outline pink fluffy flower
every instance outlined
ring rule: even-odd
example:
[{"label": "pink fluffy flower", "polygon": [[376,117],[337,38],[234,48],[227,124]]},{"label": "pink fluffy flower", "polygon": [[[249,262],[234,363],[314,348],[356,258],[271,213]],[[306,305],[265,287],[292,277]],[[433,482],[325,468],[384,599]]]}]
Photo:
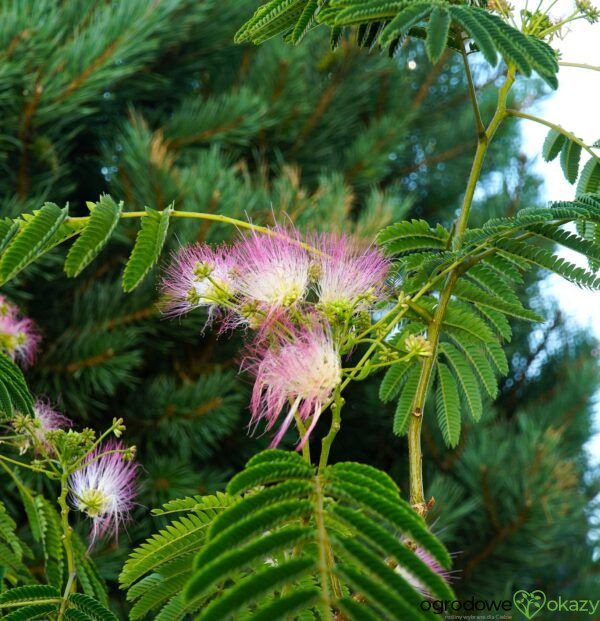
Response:
[{"label": "pink fluffy flower", "polygon": [[277,227],[272,235],[253,232],[239,241],[234,248],[237,288],[242,307],[256,305],[268,318],[294,305],[305,297],[309,283],[310,259],[306,250],[301,246],[299,234],[295,231]]},{"label": "pink fluffy flower", "polygon": [[256,425],[263,417],[267,422],[267,430],[271,429],[276,423],[282,411],[287,408],[287,412],[270,446],[276,446],[280,441],[292,422],[297,412],[303,421],[313,417],[299,447],[302,447],[317,423],[323,406],[330,398],[341,379],[341,363],[339,354],[328,332],[318,325],[308,328],[297,329],[293,339],[281,340],[277,344],[266,349],[257,358],[251,367],[256,377],[251,400],[252,424]]},{"label": "pink fluffy flower", "polygon": [[48,448],[48,444],[46,440],[46,432],[73,427],[72,421],[62,414],[53,409],[46,401],[38,400],[34,406],[34,417],[38,424],[34,432],[36,437],[39,442]]},{"label": "pink fluffy flower", "polygon": [[133,502],[136,492],[136,474],[137,466],[134,462],[126,460],[122,452],[124,448],[122,442],[110,441],[96,449],[88,456],[85,465],[69,477],[72,505],[92,519],[91,542],[108,534],[117,535],[120,527],[126,520],[133,506]]},{"label": "pink fluffy flower", "polygon": [[14,360],[21,363],[26,366],[32,363],[35,357],[40,339],[40,335],[34,322],[28,318],[20,318],[17,314],[11,310],[6,314],[0,314],[0,350],[5,352]]},{"label": "pink fluffy flower", "polygon": [[20,313],[18,307],[11,302],[4,296],[0,294],[0,316],[4,316],[15,317]]},{"label": "pink fluffy flower", "polygon": [[[418,546],[415,551],[416,556],[427,566],[441,577],[445,582],[452,582],[452,572],[445,569],[427,552]],[[427,597],[432,597],[425,584],[416,576],[405,568],[400,566],[396,569],[408,583],[416,590],[420,592]]]},{"label": "pink fluffy flower", "polygon": [[324,310],[339,313],[355,312],[369,309],[376,300],[380,298],[383,288],[385,278],[389,269],[389,262],[380,251],[371,246],[365,248],[356,240],[346,236],[327,234],[316,237],[313,243],[321,253],[316,260],[316,287],[319,303]]},{"label": "pink fluffy flower", "polygon": [[229,250],[223,247],[214,249],[205,244],[197,244],[181,248],[174,257],[173,261],[167,270],[166,275],[162,282],[162,290],[166,299],[166,313],[173,316],[184,314],[196,308],[207,307],[210,319],[221,305],[233,295],[234,289],[234,281],[232,275],[233,259]]},{"label": "pink fluffy flower", "polygon": [[47,402],[38,399],[34,406],[34,413],[35,417],[39,422],[44,431],[49,431],[72,427],[73,425],[71,420],[51,407]]}]

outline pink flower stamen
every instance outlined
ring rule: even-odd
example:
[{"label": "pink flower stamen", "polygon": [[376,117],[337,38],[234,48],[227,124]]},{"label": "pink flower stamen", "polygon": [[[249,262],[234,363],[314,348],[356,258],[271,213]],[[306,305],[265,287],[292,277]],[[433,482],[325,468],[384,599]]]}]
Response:
[{"label": "pink flower stamen", "polygon": [[207,307],[210,321],[221,306],[227,302],[234,292],[233,268],[234,264],[230,250],[224,247],[214,249],[206,244],[197,244],[181,248],[175,255],[162,282],[162,291],[165,297],[165,310],[167,315],[174,316],[181,315],[201,307]]},{"label": "pink flower stamen", "polygon": [[320,306],[326,311],[337,313],[352,313],[372,308],[373,304],[381,298],[384,287],[384,283],[390,264],[379,250],[370,246],[365,248],[359,241],[346,236],[325,234],[314,237],[312,244],[320,251],[315,263],[317,293]]},{"label": "pink flower stamen", "polygon": [[236,266],[236,282],[241,304],[249,306],[256,305],[267,319],[277,312],[295,305],[304,299],[308,289],[309,279],[310,258],[307,251],[303,248],[297,231],[277,228],[272,236],[253,232],[237,243],[233,249]]},{"label": "pink flower stamen", "polygon": [[299,446],[303,446],[318,421],[322,408],[330,398],[341,379],[341,363],[339,354],[328,331],[318,324],[308,328],[297,328],[293,335],[278,339],[276,345],[266,346],[249,365],[256,377],[251,400],[252,425],[256,426],[261,419],[266,419],[268,431],[274,426],[287,403],[291,405],[279,429],[272,442],[272,446],[278,445],[297,413],[303,422],[312,417],[311,422]]},{"label": "pink flower stamen", "polygon": [[97,539],[106,535],[118,535],[118,531],[126,520],[134,504],[133,500],[136,494],[136,477],[137,465],[132,461],[127,461],[123,454],[124,447],[121,442],[109,441],[88,455],[85,465],[70,476],[69,485],[72,492],[71,499],[72,506],[85,514],[92,519],[91,544]]},{"label": "pink flower stamen", "polygon": [[31,319],[19,317],[17,313],[10,309],[5,315],[0,314],[0,350],[3,351],[15,361],[27,366],[33,363],[41,337],[35,324]]}]

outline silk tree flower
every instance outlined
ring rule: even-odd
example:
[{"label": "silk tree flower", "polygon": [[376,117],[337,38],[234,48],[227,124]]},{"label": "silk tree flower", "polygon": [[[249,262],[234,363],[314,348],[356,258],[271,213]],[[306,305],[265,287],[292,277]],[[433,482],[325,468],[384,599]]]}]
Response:
[{"label": "silk tree flower", "polygon": [[117,536],[120,528],[127,518],[133,506],[133,502],[136,492],[136,477],[137,465],[123,456],[124,446],[121,442],[109,441],[97,448],[89,454],[83,467],[69,476],[70,499],[72,506],[92,519],[91,545],[97,538],[113,534]]},{"label": "silk tree flower", "polygon": [[380,251],[371,246],[364,248],[359,241],[349,237],[332,234],[325,234],[314,237],[312,243],[320,252],[314,266],[314,271],[319,305],[327,316],[342,317],[372,308],[373,303],[381,298],[385,279],[389,269],[389,262]]},{"label": "silk tree flower", "polygon": [[[452,581],[452,572],[445,569],[427,552],[418,546],[415,550],[415,555],[426,565],[437,574],[445,581],[449,583]],[[420,579],[407,569],[399,565],[396,570],[413,588],[427,597],[432,597],[424,583]]]},{"label": "silk tree flower", "polygon": [[34,418],[36,425],[34,433],[39,443],[43,445],[48,449],[49,447],[46,437],[47,432],[73,427],[73,423],[70,419],[52,408],[49,403],[38,399],[34,405]]},{"label": "silk tree flower", "polygon": [[308,327],[296,328],[294,333],[286,339],[281,338],[276,343],[264,348],[250,364],[250,369],[256,376],[251,399],[251,425],[256,426],[260,420],[267,419],[267,431],[273,428],[284,409],[288,408],[284,418],[270,446],[277,446],[292,422],[297,412],[303,422],[312,417],[310,424],[298,448],[302,448],[318,421],[322,408],[330,398],[341,380],[342,371],[339,353],[328,331],[319,325]]},{"label": "silk tree flower", "polygon": [[72,421],[52,408],[47,402],[41,400],[37,400],[33,408],[34,413],[33,417],[17,414],[12,421],[12,425],[20,437],[19,444],[20,453],[23,454],[33,445],[36,452],[52,453],[52,446],[48,439],[47,435],[49,432],[72,427]]},{"label": "silk tree flower", "polygon": [[297,231],[280,227],[273,230],[273,235],[253,232],[243,238],[233,247],[236,267],[236,282],[241,308],[241,314],[247,319],[257,312],[262,313],[268,319],[303,300],[308,290],[309,280],[310,257],[301,244],[299,235]]},{"label": "silk tree flower", "polygon": [[20,313],[18,307],[11,302],[4,296],[0,294],[0,316],[4,316],[15,317]]},{"label": "silk tree flower", "polygon": [[209,321],[224,303],[225,305],[233,294],[234,290],[233,268],[234,264],[230,251],[226,247],[212,248],[205,244],[196,244],[181,248],[176,254],[162,282],[162,290],[166,298],[165,309],[167,314],[173,316],[182,315],[196,308],[205,307],[209,310]]},{"label": "silk tree flower", "polygon": [[46,402],[38,398],[34,406],[34,413],[36,420],[40,422],[41,428],[45,431],[50,431],[72,427],[73,423],[72,421],[61,413],[55,410]]},{"label": "silk tree flower", "polygon": [[7,314],[0,314],[0,350],[7,354],[14,360],[26,366],[30,365],[34,361],[40,339],[41,338],[35,324],[31,319],[24,317],[19,317],[16,311],[9,308]]}]

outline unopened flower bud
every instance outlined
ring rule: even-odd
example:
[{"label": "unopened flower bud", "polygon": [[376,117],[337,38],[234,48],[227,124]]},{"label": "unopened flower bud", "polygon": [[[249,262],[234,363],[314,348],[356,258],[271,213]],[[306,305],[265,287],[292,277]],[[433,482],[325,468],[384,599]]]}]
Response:
[{"label": "unopened flower bud", "polygon": [[404,345],[408,353],[418,356],[430,357],[433,353],[433,349],[431,344],[423,335],[410,335],[404,340]]},{"label": "unopened flower bud", "polygon": [[410,298],[404,291],[400,291],[398,295],[398,303],[400,307],[404,309],[409,307],[408,306],[408,302]]},{"label": "unopened flower bud", "polygon": [[576,0],[576,7],[589,23],[595,23],[600,16],[600,11],[588,0]]},{"label": "unopened flower bud", "polygon": [[112,424],[113,426],[113,432],[116,437],[119,438],[122,436],[123,431],[125,431],[126,427],[123,423],[123,419],[121,418],[113,418]]}]

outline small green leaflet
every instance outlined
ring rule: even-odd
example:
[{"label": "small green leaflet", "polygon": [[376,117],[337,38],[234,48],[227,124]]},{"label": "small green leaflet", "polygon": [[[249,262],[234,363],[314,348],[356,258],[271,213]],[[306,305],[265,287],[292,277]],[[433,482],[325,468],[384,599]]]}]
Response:
[{"label": "small green leaflet", "polygon": [[421,370],[421,364],[413,365],[409,372],[401,393],[398,402],[394,418],[393,431],[395,435],[403,435],[407,432],[411,415],[413,408],[413,403],[417,388]]},{"label": "small green leaflet", "polygon": [[0,260],[0,284],[4,284],[15,276],[45,250],[46,245],[67,217],[67,207],[61,209],[53,203],[47,203],[21,227],[21,229],[9,243]]},{"label": "small green leaflet", "polygon": [[581,146],[571,140],[567,140],[563,146],[561,152],[561,157],[560,161],[562,169],[566,179],[573,185],[577,179],[578,175],[581,152]]},{"label": "small green leaflet", "polygon": [[174,207],[170,206],[161,211],[157,211],[146,207],[146,216],[141,219],[141,224],[133,250],[125,268],[123,276],[123,291],[129,292],[136,288],[147,273],[157,261],[165,241],[170,217]]},{"label": "small green leaflet", "polygon": [[70,277],[75,277],[96,257],[108,241],[119,220],[122,209],[122,202],[118,206],[109,196],[103,195],[91,211],[88,222],[76,241],[71,248],[67,256],[64,267],[66,274]]},{"label": "small green leaflet", "polygon": [[436,7],[432,12],[430,16],[429,23],[427,31],[426,48],[427,53],[430,59],[433,63],[437,62],[440,58],[446,46],[451,20],[451,16],[447,10],[441,7]]},{"label": "small green leaflet", "polygon": [[438,421],[442,434],[447,445],[453,448],[457,446],[460,436],[460,429],[461,425],[460,414],[459,397],[456,382],[452,374],[446,365],[442,363],[438,363],[437,367],[438,375],[438,383],[436,397],[436,405]]},{"label": "small green leaflet", "polygon": [[555,159],[559,154],[567,138],[560,132],[552,128],[548,133],[545,139],[542,150],[542,154],[545,161],[549,162]]}]

